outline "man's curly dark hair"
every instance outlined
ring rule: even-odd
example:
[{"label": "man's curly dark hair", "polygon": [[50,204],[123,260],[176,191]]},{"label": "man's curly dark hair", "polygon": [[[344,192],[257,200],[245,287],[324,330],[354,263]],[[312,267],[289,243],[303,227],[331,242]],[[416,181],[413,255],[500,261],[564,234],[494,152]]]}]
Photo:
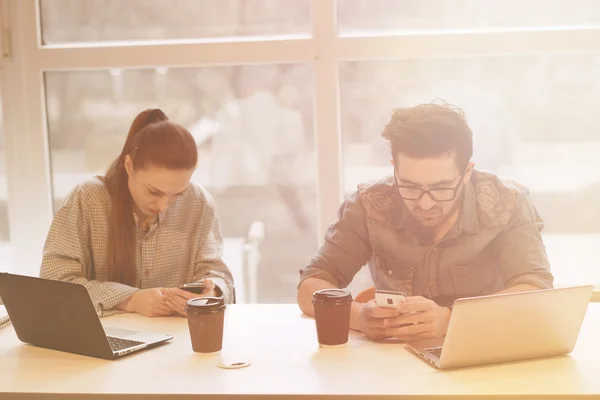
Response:
[{"label": "man's curly dark hair", "polygon": [[473,149],[472,132],[465,119],[463,110],[445,102],[440,103],[432,103],[422,104],[412,107],[395,109],[389,122],[382,132],[382,136],[390,142],[393,159],[399,153],[416,158],[434,158],[450,153],[456,153],[455,161],[460,170],[464,170],[472,157]]}]

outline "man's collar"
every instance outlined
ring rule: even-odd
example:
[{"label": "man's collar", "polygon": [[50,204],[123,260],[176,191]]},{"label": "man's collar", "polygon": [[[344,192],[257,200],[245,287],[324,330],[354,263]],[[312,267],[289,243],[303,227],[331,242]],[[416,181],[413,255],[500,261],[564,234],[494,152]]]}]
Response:
[{"label": "man's collar", "polygon": [[394,204],[392,213],[391,213],[389,221],[391,225],[395,228],[400,229],[404,229],[408,226],[410,217],[409,213],[401,197],[397,193],[393,196],[392,200]]},{"label": "man's collar", "polygon": [[464,187],[462,205],[457,224],[458,232],[464,231],[470,234],[474,234],[479,232],[479,224],[477,214],[477,206],[474,185],[469,181]]}]

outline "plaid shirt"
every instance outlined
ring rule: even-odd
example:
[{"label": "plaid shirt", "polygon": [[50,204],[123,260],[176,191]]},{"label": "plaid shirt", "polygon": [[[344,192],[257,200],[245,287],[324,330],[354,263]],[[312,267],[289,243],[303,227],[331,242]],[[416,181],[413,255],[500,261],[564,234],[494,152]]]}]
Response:
[{"label": "plaid shirt", "polygon": [[[172,287],[209,278],[222,290],[226,302],[233,300],[233,277],[221,259],[222,237],[214,203],[210,195],[202,188],[191,184],[188,190],[163,214],[156,216],[146,231],[137,227],[136,257],[137,281],[135,287],[108,281],[107,251],[109,218],[111,210],[111,201],[107,189],[101,181],[96,179],[77,186],[54,217],[45,245],[40,277],[44,278],[78,283],[86,286],[98,314],[103,317],[118,311],[113,309],[139,289],[162,287]],[[133,218],[137,225],[137,218],[134,213]]]}]

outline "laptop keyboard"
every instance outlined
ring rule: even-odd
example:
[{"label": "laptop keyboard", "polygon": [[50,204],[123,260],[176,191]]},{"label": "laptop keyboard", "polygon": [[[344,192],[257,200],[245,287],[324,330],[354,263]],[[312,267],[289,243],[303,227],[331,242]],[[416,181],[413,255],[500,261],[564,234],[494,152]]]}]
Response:
[{"label": "laptop keyboard", "polygon": [[117,352],[118,351],[136,346],[145,343],[143,342],[113,337],[107,336],[108,340],[111,347],[113,351]]},{"label": "laptop keyboard", "polygon": [[442,347],[432,347],[434,348],[430,348],[424,349],[429,352],[435,356],[439,358],[441,357]]}]

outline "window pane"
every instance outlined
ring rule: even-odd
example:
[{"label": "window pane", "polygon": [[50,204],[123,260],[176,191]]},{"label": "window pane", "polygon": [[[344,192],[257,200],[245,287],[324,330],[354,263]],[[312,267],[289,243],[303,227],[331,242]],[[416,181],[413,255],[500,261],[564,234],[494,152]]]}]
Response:
[{"label": "window pane", "polygon": [[1,105],[2,99],[0,96],[0,272],[11,272],[13,267],[12,254],[12,249],[11,247],[8,214],[8,208],[9,204],[8,200],[7,179],[6,148],[4,138],[4,124],[2,116],[2,107]]},{"label": "window pane", "polygon": [[204,38],[220,38],[265,35],[285,35],[308,34],[310,30],[310,19],[309,0],[120,0],[41,0],[41,19],[43,40],[45,44],[109,41],[127,41]]},{"label": "window pane", "polygon": [[519,29],[565,27],[574,26],[600,25],[600,3],[595,0],[502,0],[387,0],[338,0],[338,11],[341,34],[379,33],[384,34],[412,31],[442,31],[465,30],[482,31],[492,29]]},{"label": "window pane", "polygon": [[253,261],[255,254],[243,246],[251,232],[252,238],[264,223],[264,241],[259,245],[260,261],[258,265],[257,292],[259,302],[295,302],[298,270],[316,249],[316,176],[313,132],[312,69],[309,64],[276,65],[68,72],[49,72],[45,74],[54,201],[56,209],[77,183],[95,175],[102,174],[121,151],[130,124],[137,113],[146,108],[161,107],[172,120],[185,125],[196,138],[199,151],[199,164],[192,181],[206,187],[217,203],[219,217],[226,242],[224,258],[234,272],[240,301],[242,263]]},{"label": "window pane", "polygon": [[358,182],[392,174],[389,147],[379,136],[394,107],[410,106],[440,98],[463,109],[474,132],[474,160],[477,166],[526,185],[530,190],[533,201],[546,224],[543,232],[553,271],[559,283],[600,283],[600,260],[595,253],[600,246],[600,215],[596,200],[600,195],[600,137],[598,130],[600,115],[595,108],[600,87],[600,55],[557,55],[529,57],[437,59],[378,62],[350,62],[342,64],[341,73],[344,170],[346,195],[354,191]]}]

